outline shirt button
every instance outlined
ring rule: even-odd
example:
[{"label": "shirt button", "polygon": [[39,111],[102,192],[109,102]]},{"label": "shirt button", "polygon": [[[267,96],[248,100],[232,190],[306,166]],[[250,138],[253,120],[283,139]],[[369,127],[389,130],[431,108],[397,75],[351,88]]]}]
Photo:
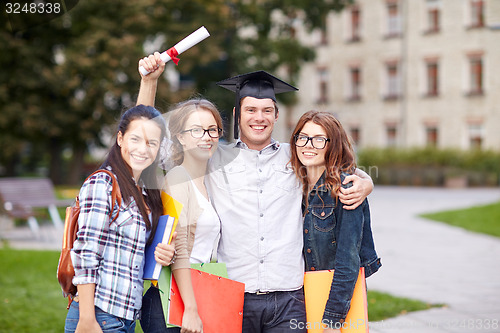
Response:
[{"label": "shirt button", "polygon": [[263,193],[263,192],[262,188],[259,192],[262,193]]},{"label": "shirt button", "polygon": [[307,253],[311,253],[311,249],[307,249]]},{"label": "shirt button", "polygon": [[264,237],[261,237],[260,240],[263,241],[264,239]]},{"label": "shirt button", "polygon": [[260,260],[261,265],[264,261],[262,260]]},{"label": "shirt button", "polygon": [[308,229],[305,229],[304,232],[305,233],[307,234],[308,233]]},{"label": "shirt button", "polygon": [[259,169],[259,172],[262,172],[262,169]]},{"label": "shirt button", "polygon": [[323,217],[325,216],[325,212],[323,211],[321,214],[322,218]]},{"label": "shirt button", "polygon": [[260,217],[263,217],[263,213],[260,213]]}]

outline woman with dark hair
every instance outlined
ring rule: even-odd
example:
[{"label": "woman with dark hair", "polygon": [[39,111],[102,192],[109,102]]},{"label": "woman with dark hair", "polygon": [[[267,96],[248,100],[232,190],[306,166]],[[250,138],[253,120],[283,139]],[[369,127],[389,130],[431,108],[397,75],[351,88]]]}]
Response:
[{"label": "woman with dark hair", "polygon": [[291,143],[291,164],[297,176],[303,185],[304,251],[306,271],[325,270],[335,270],[328,300],[323,315],[324,332],[339,332],[350,308],[350,304],[360,268],[364,266],[366,278],[376,272],[381,265],[375,250],[371,229],[369,205],[367,198],[355,210],[346,210],[337,196],[345,177],[355,172],[356,168],[355,155],[346,133],[339,121],[329,112],[309,111],[300,118],[292,134]]},{"label": "woman with dark hair", "polygon": [[[160,185],[156,175],[159,157],[158,153],[166,132],[165,122],[160,113],[153,107],[138,105],[128,110],[122,115],[118,128],[115,141],[110,150],[107,158],[100,168],[112,171],[114,178],[104,172],[98,172],[84,182],[79,194],[80,210],[78,233],[71,254],[75,272],[73,283],[77,285],[78,293],[71,305],[66,318],[65,332],[135,332],[135,320],[139,318],[142,302],[144,257],[146,244],[152,240],[158,220],[163,210],[160,193]],[[174,245],[161,244],[155,249],[156,260],[164,266],[169,265],[174,253]],[[111,212],[113,205],[111,201],[112,185],[114,181],[118,183],[122,197],[122,204]]]}]

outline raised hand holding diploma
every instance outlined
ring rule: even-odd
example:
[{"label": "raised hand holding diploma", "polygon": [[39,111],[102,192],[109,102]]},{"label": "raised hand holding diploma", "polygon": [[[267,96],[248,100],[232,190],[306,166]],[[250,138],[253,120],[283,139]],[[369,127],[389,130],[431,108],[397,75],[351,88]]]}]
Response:
[{"label": "raised hand holding diploma", "polygon": [[[197,30],[166,51],[160,54],[160,57],[163,63],[165,63],[171,60],[176,64],[178,63],[179,59],[177,56],[200,42],[210,36],[206,28],[203,26]],[[139,69],[140,73],[145,76],[149,74],[149,72],[143,65]]]},{"label": "raised hand holding diploma", "polygon": [[[155,52],[155,53],[140,59],[138,66],[139,66],[139,72],[143,80],[156,81],[160,77],[163,72],[165,67],[165,63],[161,60],[161,56],[159,52]],[[142,74],[143,70],[146,74]]]}]

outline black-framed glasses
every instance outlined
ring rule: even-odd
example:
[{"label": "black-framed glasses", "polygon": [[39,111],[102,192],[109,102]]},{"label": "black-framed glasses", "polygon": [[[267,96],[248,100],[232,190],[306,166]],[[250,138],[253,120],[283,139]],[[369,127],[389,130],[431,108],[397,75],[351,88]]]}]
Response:
[{"label": "black-framed glasses", "polygon": [[304,135],[302,135],[298,134],[300,135],[295,135],[295,142],[296,146],[301,147],[302,147],[306,146],[309,141],[311,141],[312,146],[317,149],[323,149],[330,140],[330,139],[323,137],[319,136],[311,137]]},{"label": "black-framed glasses", "polygon": [[219,138],[222,132],[222,128],[211,127],[213,128],[204,129],[200,127],[196,127],[198,128],[194,128],[182,131],[181,133],[190,132],[192,137],[195,138],[201,138],[206,134],[204,133],[208,133],[209,137],[214,138]]}]

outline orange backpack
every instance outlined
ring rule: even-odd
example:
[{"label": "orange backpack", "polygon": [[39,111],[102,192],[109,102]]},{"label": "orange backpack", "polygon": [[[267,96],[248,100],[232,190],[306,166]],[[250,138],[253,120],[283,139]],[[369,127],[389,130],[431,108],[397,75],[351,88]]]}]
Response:
[{"label": "orange backpack", "polygon": [[[66,208],[65,223],[61,254],[59,260],[57,272],[58,281],[61,286],[64,297],[68,297],[68,310],[73,299],[77,292],[77,287],[71,282],[75,274],[70,254],[74,242],[77,237],[78,225],[78,219],[80,211],[79,200],[77,196],[75,206],[70,206]],[[110,223],[114,221],[118,216],[118,214],[111,220],[116,201],[120,208],[122,199],[118,183],[113,173],[107,170],[99,169],[86,178],[87,180],[96,173],[103,172],[111,176],[112,180],[112,205],[110,215]]]}]

